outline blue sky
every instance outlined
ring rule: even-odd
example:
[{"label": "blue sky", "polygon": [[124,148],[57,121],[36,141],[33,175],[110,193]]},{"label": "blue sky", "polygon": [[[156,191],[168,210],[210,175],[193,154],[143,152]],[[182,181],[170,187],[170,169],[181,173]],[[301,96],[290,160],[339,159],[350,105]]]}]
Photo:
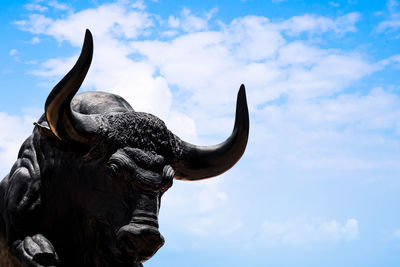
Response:
[{"label": "blue sky", "polygon": [[400,4],[396,1],[266,1],[86,1],[37,1],[3,1],[0,5],[0,60],[0,124],[0,172],[5,176],[15,159],[19,146],[32,129],[32,124],[42,113],[45,100],[52,87],[66,74],[77,58],[86,27],[92,31],[95,45],[93,65],[81,90],[101,90],[119,94],[129,101],[136,110],[154,113],[165,121],[168,127],[187,141],[206,145],[218,143],[230,134],[233,124],[236,94],[241,82],[246,85],[251,124],[248,148],[238,164],[222,176],[199,182],[176,182],[163,198],[160,216],[160,229],[167,242],[145,266],[398,266],[400,262],[400,218],[398,206],[400,199],[400,96],[399,91],[400,41]]}]

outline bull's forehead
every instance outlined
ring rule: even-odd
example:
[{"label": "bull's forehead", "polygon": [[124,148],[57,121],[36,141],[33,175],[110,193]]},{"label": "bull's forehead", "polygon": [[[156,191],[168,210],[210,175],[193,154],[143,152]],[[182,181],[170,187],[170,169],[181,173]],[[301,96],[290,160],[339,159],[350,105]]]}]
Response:
[{"label": "bull's forehead", "polygon": [[100,129],[100,134],[105,139],[107,143],[120,147],[132,147],[142,149],[148,151],[153,151],[168,158],[175,158],[180,156],[182,148],[180,139],[170,132],[163,121],[157,117],[151,114],[131,111],[127,112],[113,113],[104,115]]},{"label": "bull's forehead", "polygon": [[172,185],[172,181],[174,174],[172,167],[166,164],[164,157],[155,153],[141,150],[136,148],[126,147],[117,150],[109,159],[107,165],[107,169],[109,172],[110,176],[114,177],[122,175],[126,180],[133,184],[135,188],[143,189],[147,192],[157,193],[164,192]]}]

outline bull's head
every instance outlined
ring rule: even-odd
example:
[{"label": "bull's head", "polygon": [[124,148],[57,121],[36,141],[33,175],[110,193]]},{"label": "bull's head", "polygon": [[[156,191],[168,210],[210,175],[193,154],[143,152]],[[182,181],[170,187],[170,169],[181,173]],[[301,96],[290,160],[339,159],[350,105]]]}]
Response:
[{"label": "bull's head", "polygon": [[[121,262],[141,262],[150,258],[163,245],[164,240],[158,230],[158,213],[161,195],[171,186],[173,179],[188,180],[196,180],[208,178],[221,174],[233,166],[243,154],[247,143],[249,127],[248,111],[244,86],[242,85],[238,93],[235,124],[232,134],[226,141],[214,146],[198,146],[183,141],[169,131],[161,120],[150,114],[135,112],[125,100],[116,95],[97,92],[85,93],[75,96],[83,81],[91,63],[93,51],[93,42],[91,34],[87,29],[81,54],[75,65],[67,75],[57,84],[48,97],[45,107],[46,124],[37,125],[41,134],[80,155],[78,171],[71,169],[71,173],[75,172],[79,179],[79,186],[87,187],[86,192],[77,197],[83,213],[88,217],[88,225],[105,235],[102,240],[107,243],[107,250]],[[89,231],[86,235],[97,235]],[[105,204],[99,206],[98,201]]]}]

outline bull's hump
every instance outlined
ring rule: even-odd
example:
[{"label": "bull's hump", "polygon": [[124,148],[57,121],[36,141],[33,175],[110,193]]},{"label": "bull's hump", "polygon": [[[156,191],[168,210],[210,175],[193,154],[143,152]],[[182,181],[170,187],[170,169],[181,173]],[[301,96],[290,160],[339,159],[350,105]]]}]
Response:
[{"label": "bull's hump", "polygon": [[82,114],[104,114],[112,112],[122,112],[133,111],[133,109],[127,101],[121,97],[117,95],[109,93],[103,92],[85,92],[79,94],[75,96],[71,102],[71,108],[75,111]]}]

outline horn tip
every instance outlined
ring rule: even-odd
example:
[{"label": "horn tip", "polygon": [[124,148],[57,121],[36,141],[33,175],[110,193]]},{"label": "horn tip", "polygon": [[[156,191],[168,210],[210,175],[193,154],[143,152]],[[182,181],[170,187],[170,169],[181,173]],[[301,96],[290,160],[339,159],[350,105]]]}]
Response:
[{"label": "horn tip", "polygon": [[237,103],[239,103],[243,104],[247,106],[246,92],[244,84],[241,84],[240,88],[238,92],[237,101]]},{"label": "horn tip", "polygon": [[236,111],[235,125],[234,128],[238,127],[243,127],[248,133],[249,123],[249,115],[247,101],[245,87],[243,84],[240,87],[237,98]]},{"label": "horn tip", "polygon": [[245,86],[242,84],[240,87],[237,97],[237,111],[240,111],[240,113],[244,112],[242,113],[248,114],[248,109],[246,93]]},{"label": "horn tip", "polygon": [[86,29],[85,33],[84,42],[84,48],[86,44],[90,49],[93,49],[93,37],[89,29]]},{"label": "horn tip", "polygon": [[91,31],[88,29],[86,29],[85,32],[85,36],[90,35],[88,36],[92,36]]}]

